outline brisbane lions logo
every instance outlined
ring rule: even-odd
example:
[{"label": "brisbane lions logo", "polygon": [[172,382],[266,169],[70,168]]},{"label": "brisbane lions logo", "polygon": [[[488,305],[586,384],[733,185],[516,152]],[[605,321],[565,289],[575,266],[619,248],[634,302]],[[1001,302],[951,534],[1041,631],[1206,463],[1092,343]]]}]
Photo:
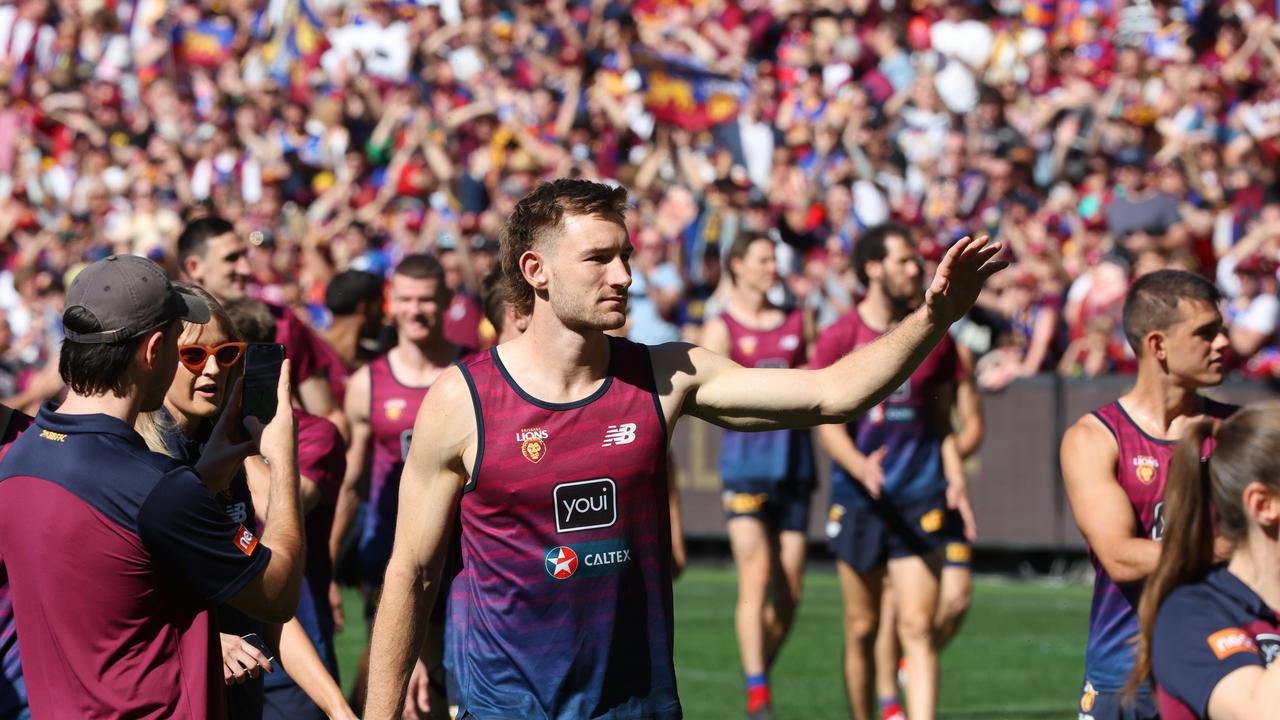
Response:
[{"label": "brisbane lions logo", "polygon": [[1160,467],[1158,460],[1150,456],[1135,456],[1132,461],[1135,469],[1135,473],[1140,482],[1144,485],[1149,485],[1154,481],[1157,469]]},{"label": "brisbane lions logo", "polygon": [[537,464],[546,456],[548,432],[540,428],[527,428],[516,433],[516,440],[521,443],[521,453],[528,461]]},{"label": "brisbane lions logo", "polygon": [[407,400],[400,398],[392,398],[383,402],[384,413],[387,419],[393,422],[398,420],[403,414],[407,406]]}]

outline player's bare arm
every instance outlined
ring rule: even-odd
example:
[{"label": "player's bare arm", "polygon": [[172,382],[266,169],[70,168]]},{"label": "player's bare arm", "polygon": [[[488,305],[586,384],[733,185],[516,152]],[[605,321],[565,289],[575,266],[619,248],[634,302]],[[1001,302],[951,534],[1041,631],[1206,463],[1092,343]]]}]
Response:
[{"label": "player's bare arm", "polygon": [[350,379],[345,396],[345,413],[350,430],[350,442],[346,455],[346,470],[336,503],[334,519],[329,540],[330,558],[336,563],[342,542],[353,526],[364,483],[368,473],[370,456],[369,450],[372,434],[369,414],[371,391],[370,369],[366,366],[359,369]]},{"label": "player's bare arm", "polygon": [[367,706],[364,718],[377,719],[399,718],[411,672],[424,641],[427,619],[435,596],[456,511],[476,453],[476,424],[471,396],[459,369],[451,367],[436,381],[419,409],[413,431],[415,438],[431,438],[431,442],[413,442],[401,479],[396,533],[373,632]]},{"label": "player's bare arm", "polygon": [[948,507],[958,511],[963,521],[965,537],[971,542],[975,541],[977,535],[976,524],[967,488],[967,479],[964,473],[961,445],[961,431],[957,429],[953,420],[958,403],[959,383],[943,386],[933,402],[934,426],[944,434],[940,447],[940,453],[943,473],[947,483],[946,498]]},{"label": "player's bare arm", "polygon": [[829,423],[846,423],[860,416],[904,383],[956,320],[968,312],[986,279],[1006,265],[993,259],[1002,246],[966,237],[951,247],[939,267],[921,308],[908,316],[894,330],[849,354],[838,362],[821,370],[746,368],[703,348],[675,342],[654,348],[652,354],[669,428],[680,414],[689,414],[729,429],[750,430],[803,427]]},{"label": "player's bare arm", "polygon": [[955,409],[959,424],[956,434],[957,449],[962,458],[968,458],[980,447],[985,433],[985,424],[980,397],[974,379],[974,360],[972,352],[963,345],[957,344],[956,347],[960,363],[966,370],[957,384],[955,399]]},{"label": "player's bare arm", "polygon": [[1067,495],[1078,527],[1109,576],[1117,583],[1144,581],[1154,569],[1159,558],[1160,546],[1157,541],[1137,536],[1137,526],[1132,505],[1116,478],[1115,472],[1118,450],[1113,436],[1095,416],[1088,415],[1076,422],[1064,435],[1061,446],[1061,463]]}]

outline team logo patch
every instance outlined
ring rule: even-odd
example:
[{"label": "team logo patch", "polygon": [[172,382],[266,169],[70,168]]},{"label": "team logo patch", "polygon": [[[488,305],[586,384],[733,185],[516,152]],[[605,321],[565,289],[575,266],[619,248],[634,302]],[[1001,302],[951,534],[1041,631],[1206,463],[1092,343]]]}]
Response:
[{"label": "team logo patch", "polygon": [[616,425],[611,425],[607,426],[601,448],[617,445],[626,445],[634,442],[637,437],[636,433],[637,427],[635,423],[624,423]]},{"label": "team logo patch", "polygon": [[1094,706],[1097,698],[1097,692],[1090,683],[1086,682],[1080,701],[1080,708],[1083,713],[1090,713]]},{"label": "team logo patch", "polygon": [[796,335],[788,335],[782,337],[779,341],[779,347],[784,350],[789,351],[796,349],[799,345],[801,339]]},{"label": "team logo patch", "polygon": [[400,398],[394,398],[384,401],[383,406],[384,414],[387,419],[391,421],[396,421],[402,416],[407,406],[407,400]]},{"label": "team logo patch", "polygon": [[746,355],[753,355],[758,345],[758,338],[752,335],[747,335],[739,338],[737,343],[739,351]]},{"label": "team logo patch", "polygon": [[238,527],[236,534],[235,544],[237,548],[247,556],[251,556],[259,541],[254,534],[242,524]]},{"label": "team logo patch", "polygon": [[624,540],[605,540],[577,544],[570,546],[564,545],[547,548],[544,553],[543,566],[548,577],[557,580],[565,580],[575,576],[584,577],[607,575],[620,572],[631,563],[631,549]]},{"label": "team logo patch", "polygon": [[722,502],[726,512],[739,515],[756,513],[761,510],[768,498],[767,494],[761,493],[742,493],[731,491],[725,491],[722,496]]},{"label": "team logo patch", "polygon": [[547,450],[547,445],[546,441],[549,435],[547,431],[541,428],[526,428],[516,434],[517,441],[521,443],[521,453],[526,459],[535,464],[540,462],[545,457]]},{"label": "team logo patch", "polygon": [[955,565],[971,563],[972,551],[971,546],[966,543],[947,543],[945,550],[945,556],[946,562]]},{"label": "team logo patch", "polygon": [[841,529],[843,516],[845,515],[846,511],[845,507],[838,504],[833,504],[829,510],[828,519],[826,526],[826,533],[828,537],[834,539],[839,535]]},{"label": "team logo patch", "polygon": [[558,484],[553,491],[553,501],[555,508],[556,531],[562,533],[609,527],[614,525],[617,519],[616,483],[610,477]]},{"label": "team logo patch", "polygon": [[559,546],[549,549],[545,556],[546,572],[554,579],[561,580],[569,578],[577,571],[579,560],[578,556],[572,548],[565,546]]},{"label": "team logo patch", "polygon": [[928,533],[934,533],[938,531],[942,528],[944,517],[944,511],[938,507],[925,513],[920,519],[919,523],[922,530]]},{"label": "team logo patch", "polygon": [[1252,636],[1246,630],[1236,627],[1231,627],[1220,630],[1210,635],[1206,640],[1216,656],[1220,661],[1239,652],[1247,652],[1258,653],[1258,648]]},{"label": "team logo patch", "polygon": [[1135,474],[1142,484],[1149,485],[1154,481],[1157,469],[1160,467],[1158,460],[1150,456],[1135,456],[1132,461],[1135,468]]}]

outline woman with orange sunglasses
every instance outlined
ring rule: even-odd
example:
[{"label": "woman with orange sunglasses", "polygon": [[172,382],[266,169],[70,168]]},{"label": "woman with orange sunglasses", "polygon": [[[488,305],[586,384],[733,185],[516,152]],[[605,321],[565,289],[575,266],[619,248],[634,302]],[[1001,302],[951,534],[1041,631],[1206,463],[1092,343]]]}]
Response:
[{"label": "woman with orange sunglasses", "polygon": [[[202,288],[180,284],[181,290],[201,297],[211,309],[211,322],[201,325],[184,322],[179,340],[176,372],[159,411],[140,415],[135,427],[153,451],[194,463],[243,371],[246,345],[222,305]],[[261,719],[264,705],[263,672],[275,671],[274,648],[294,679],[330,718],[354,718],[354,714],[296,618],[282,627],[260,623],[226,604],[219,607],[218,623],[231,718]],[[255,527],[255,512],[248,474],[243,470],[225,487],[209,487],[231,517],[247,527]],[[250,458],[245,464],[261,463],[261,457]],[[258,646],[244,638],[256,635]]]}]

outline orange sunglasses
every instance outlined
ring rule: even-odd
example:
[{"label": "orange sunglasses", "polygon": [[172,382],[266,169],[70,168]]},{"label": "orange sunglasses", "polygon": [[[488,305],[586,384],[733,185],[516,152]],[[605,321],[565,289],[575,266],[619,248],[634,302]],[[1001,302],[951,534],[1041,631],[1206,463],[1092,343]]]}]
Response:
[{"label": "orange sunglasses", "polygon": [[243,342],[229,342],[214,346],[210,346],[199,344],[180,345],[178,349],[180,362],[193,373],[198,374],[202,372],[209,357],[213,356],[219,368],[226,369],[231,367],[240,361],[244,354],[247,344]]}]

